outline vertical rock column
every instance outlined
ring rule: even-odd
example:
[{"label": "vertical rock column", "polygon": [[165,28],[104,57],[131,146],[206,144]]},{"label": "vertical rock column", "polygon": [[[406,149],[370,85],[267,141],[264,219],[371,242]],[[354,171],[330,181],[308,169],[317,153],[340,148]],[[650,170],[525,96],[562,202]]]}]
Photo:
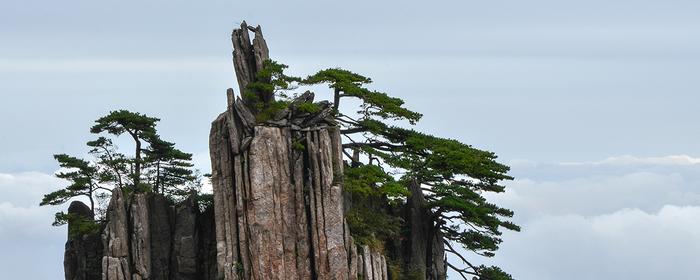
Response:
[{"label": "vertical rock column", "polygon": [[295,129],[284,127],[256,126],[247,118],[246,106],[239,99],[213,122],[210,140],[214,194],[219,272],[226,279],[348,279],[350,274],[348,235],[343,214],[341,181],[342,165],[340,154],[339,131],[333,127],[324,126]]},{"label": "vertical rock column", "polygon": [[[99,232],[84,234],[74,227],[80,226],[69,222],[68,227],[68,240],[65,247],[64,261],[65,279],[70,280],[82,280],[99,279],[101,276],[101,270],[102,244]],[[79,201],[73,201],[68,208],[68,214],[85,219],[90,220],[94,219],[91,209],[86,205]]]},{"label": "vertical rock column", "polygon": [[102,280],[131,280],[131,273],[129,255],[129,247],[128,218],[126,208],[126,202],[120,189],[114,189],[107,212],[107,217],[109,220],[102,235],[104,248],[104,255],[102,259]]},{"label": "vertical rock column", "polygon": [[[343,167],[340,133],[331,116],[333,109],[328,102],[319,102],[320,111],[314,114],[300,113],[293,107],[300,103],[313,101],[313,93],[307,92],[291,103],[288,108],[276,113],[272,120],[261,122],[253,114],[259,107],[274,100],[273,92],[248,89],[250,82],[262,82],[257,75],[270,55],[260,27],[249,27],[244,21],[240,28],[232,32],[234,67],[242,98],[234,98],[233,89],[228,89],[228,109],[213,122],[210,137],[210,152],[212,163],[212,182],[214,190],[218,276],[223,279],[357,279],[363,265],[345,221],[343,209],[342,181]],[[375,251],[374,258],[367,258],[374,279],[386,279],[386,260]],[[249,31],[255,34],[251,43]]]},{"label": "vertical rock column", "polygon": [[193,197],[175,205],[162,195],[150,193],[133,194],[126,199],[120,189],[114,189],[106,216],[107,222],[102,234],[104,250],[102,257],[101,280],[204,280],[215,279],[211,271],[212,253],[217,250],[207,242],[206,238],[213,238],[210,232],[214,231],[213,219],[213,215],[199,212],[198,206]]},{"label": "vertical rock column", "polygon": [[148,194],[136,194],[133,198],[129,211],[131,234],[130,238],[133,280],[158,279],[170,279],[171,261],[173,217],[172,208],[165,197],[160,195]]}]

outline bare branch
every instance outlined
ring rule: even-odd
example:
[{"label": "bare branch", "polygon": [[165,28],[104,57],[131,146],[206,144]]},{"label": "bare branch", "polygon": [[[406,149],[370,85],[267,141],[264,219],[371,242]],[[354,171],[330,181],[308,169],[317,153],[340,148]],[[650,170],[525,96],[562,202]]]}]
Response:
[{"label": "bare branch", "polygon": [[[466,260],[466,258],[457,252],[456,251],[449,242],[445,241],[446,242],[443,242],[447,247],[448,248],[444,251],[451,253],[459,258],[472,269],[476,272],[477,270],[478,272],[478,268],[471,264],[470,262]],[[473,274],[476,275],[478,274]]]}]

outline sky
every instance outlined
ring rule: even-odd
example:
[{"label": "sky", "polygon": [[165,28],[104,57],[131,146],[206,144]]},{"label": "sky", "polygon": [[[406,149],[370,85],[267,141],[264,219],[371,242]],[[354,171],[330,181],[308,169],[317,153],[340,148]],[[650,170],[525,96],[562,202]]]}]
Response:
[{"label": "sky", "polygon": [[342,67],[373,78],[373,87],[404,99],[408,107],[426,115],[416,128],[495,152],[503,163],[510,164],[515,180],[506,183],[508,191],[488,198],[517,212],[514,221],[524,228],[520,233],[507,232],[495,258],[482,261],[498,265],[520,280],[648,279],[695,279],[700,246],[700,130],[696,125],[700,115],[700,83],[696,77],[700,67],[700,1],[602,0],[576,1],[549,0],[439,1],[170,1],[0,0],[0,249],[0,279],[61,279],[66,228],[51,228],[52,214],[68,206],[37,207],[42,195],[65,184],[51,176],[58,168],[51,155],[58,153],[85,155],[85,142],[92,139],[89,128],[94,120],[114,109],[129,109],[161,118],[160,133],[194,155],[198,169],[209,170],[208,137],[210,122],[226,107],[225,89],[236,87],[231,58],[230,32],[243,20],[262,27],[274,60],[290,65],[290,74],[304,75],[327,67]]}]

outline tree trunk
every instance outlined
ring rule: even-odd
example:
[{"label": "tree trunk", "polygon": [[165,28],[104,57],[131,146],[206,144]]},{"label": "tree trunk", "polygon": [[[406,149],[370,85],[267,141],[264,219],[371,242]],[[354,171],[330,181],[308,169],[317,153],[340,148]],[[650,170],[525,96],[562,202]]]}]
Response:
[{"label": "tree trunk", "polygon": [[133,181],[134,187],[135,189],[139,187],[140,182],[141,170],[141,145],[142,145],[138,137],[138,131],[135,131],[135,132],[131,134],[135,142],[135,147],[136,145],[135,151],[134,176]]},{"label": "tree trunk", "polygon": [[337,114],[339,109],[340,97],[340,90],[336,88],[335,90],[334,88],[334,99],[333,106],[334,114]]},{"label": "tree trunk", "polygon": [[157,161],[156,166],[156,180],[154,189],[155,193],[158,193],[160,191],[161,194],[165,192],[164,191],[160,186],[160,181],[161,183],[160,176],[160,161]]},{"label": "tree trunk", "polygon": [[425,200],[420,185],[415,179],[410,182],[409,189],[411,195],[407,203],[407,220],[409,224],[410,232],[408,250],[408,267],[411,274],[415,274],[419,279],[426,279],[426,261],[429,238],[428,226],[426,226],[427,222],[431,222],[428,217],[425,207]]}]

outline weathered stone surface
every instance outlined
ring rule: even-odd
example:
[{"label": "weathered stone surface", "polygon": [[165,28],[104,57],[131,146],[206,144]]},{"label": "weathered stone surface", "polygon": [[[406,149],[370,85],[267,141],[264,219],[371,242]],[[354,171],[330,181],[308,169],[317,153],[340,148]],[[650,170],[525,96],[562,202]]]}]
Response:
[{"label": "weathered stone surface", "polygon": [[[102,244],[100,232],[83,234],[79,232],[76,233],[75,225],[68,223],[68,240],[65,245],[64,264],[65,279],[72,280],[82,280],[99,279],[101,276],[101,270]],[[68,208],[68,214],[84,218],[84,219],[93,220],[92,212],[88,206],[83,203],[78,201],[73,201]]]},{"label": "weathered stone surface", "polygon": [[214,211],[213,207],[209,207],[197,215],[196,231],[199,238],[197,251],[197,271],[198,277],[193,279],[203,280],[220,279],[222,278],[217,277],[217,267],[218,269],[217,258],[216,229],[214,221]]},{"label": "weathered stone surface", "polygon": [[[219,258],[225,279],[235,279],[235,273],[226,273],[226,269],[234,258],[245,259],[242,269],[245,275],[250,275],[250,279],[304,279],[311,274],[310,261],[305,257],[310,251],[308,234],[309,222],[305,219],[307,210],[304,201],[303,156],[291,150],[291,133],[287,128],[257,127],[248,150],[230,160],[231,155],[223,148],[215,147],[215,143],[228,143],[219,139],[228,128],[212,129],[212,142],[213,182],[215,190],[216,223],[232,229],[230,233],[220,232],[217,237],[219,244]],[[225,225],[237,225],[243,234],[237,239],[233,238],[234,229]],[[229,253],[227,249],[240,246],[243,250]],[[247,164],[233,166],[240,161],[241,156]],[[234,245],[227,245],[231,241],[235,241]],[[215,121],[214,127],[221,125]],[[235,196],[242,199],[230,199]],[[232,212],[237,214],[225,215]]]},{"label": "weathered stone surface", "polygon": [[[299,104],[313,102],[313,92],[304,92],[285,109],[278,112],[269,121],[258,123],[248,95],[242,94],[243,99],[235,97],[233,89],[227,89],[227,109],[212,122],[209,141],[212,167],[213,208],[202,212],[193,198],[175,205],[162,196],[151,194],[133,194],[127,197],[118,189],[113,192],[106,218],[100,249],[81,249],[86,242],[70,238],[66,253],[66,280],[98,279],[81,272],[88,270],[104,280],[154,280],[158,279],[201,280],[349,279],[388,280],[387,256],[366,246],[357,247],[344,218],[352,200],[343,193],[343,156],[340,130],[335,126],[332,104],[326,101],[316,102],[320,110],[314,114],[299,109]],[[431,225],[418,184],[411,187],[414,194],[408,204],[407,221],[412,233],[405,246],[396,240],[395,251],[408,251],[405,257],[397,258],[415,268],[429,279],[444,279],[444,252],[439,245],[443,242],[442,236],[431,231]],[[236,74],[241,93],[245,93],[249,83],[254,82],[269,52],[260,27],[250,28],[245,22],[232,35]],[[84,250],[94,251],[97,269],[91,269]],[[270,102],[275,97],[257,92],[259,101]],[[249,30],[256,36],[251,43]]]},{"label": "weathered stone surface", "polygon": [[388,273],[386,260],[385,256],[378,252],[371,250],[368,246],[364,245],[359,247],[359,255],[357,259],[358,267],[358,272],[357,277],[352,279],[369,280],[388,280]]},{"label": "weathered stone surface", "polygon": [[116,189],[112,192],[112,196],[107,211],[106,217],[108,222],[102,236],[104,250],[104,255],[102,259],[102,280],[131,280],[131,271],[129,263],[129,219],[127,215],[125,198],[121,190]]},{"label": "weathered stone surface", "polygon": [[171,279],[182,280],[216,279],[216,246],[209,240],[214,240],[214,219],[212,211],[201,213],[193,198],[186,200],[180,204],[175,205],[162,195],[152,194],[136,194],[126,199],[121,190],[114,190],[112,196],[106,218],[106,223],[102,238],[105,248],[104,253],[95,259],[101,259],[101,279],[106,280],[167,280]]},{"label": "weathered stone surface", "polygon": [[[217,270],[218,277],[222,279],[238,279],[237,267],[241,253],[238,249],[239,240],[238,233],[238,221],[237,196],[234,188],[234,179],[240,181],[241,177],[233,178],[233,171],[238,168],[239,160],[235,160],[231,150],[232,144],[240,142],[241,135],[235,134],[237,126],[229,126],[227,120],[227,113],[231,115],[230,120],[239,119],[229,111],[220,115],[212,124],[210,136],[210,154],[212,165],[212,184],[218,187],[219,191],[214,192],[215,217],[216,228]],[[233,142],[231,135],[237,138]],[[234,131],[233,135],[228,133]]]},{"label": "weathered stone surface", "polygon": [[[306,91],[290,103],[288,108],[277,112],[268,122],[257,124],[247,99],[237,99],[213,122],[210,137],[210,152],[212,164],[212,183],[214,190],[218,276],[225,279],[358,279],[358,266],[369,265],[369,272],[377,275],[372,279],[382,279],[386,269],[385,258],[376,252],[362,261],[345,222],[342,190],[343,158],[339,130],[328,120],[333,110],[328,101],[316,103],[320,110],[312,114],[297,109],[299,104],[313,102],[314,94]],[[254,80],[268,54],[268,50],[259,27],[251,28],[244,24],[233,33],[234,63],[241,92],[246,92],[246,85]],[[251,45],[248,30],[255,32],[255,38]],[[264,97],[257,101],[272,100]]]},{"label": "weathered stone surface", "polygon": [[237,98],[234,104],[235,114],[238,118],[243,126],[244,131],[249,134],[256,122],[255,116],[240,98]]},{"label": "weathered stone surface", "polygon": [[173,226],[171,210],[171,206],[165,197],[153,194],[138,194],[133,197],[131,205],[129,209],[130,224],[132,229],[130,243],[131,247],[132,273],[132,279],[170,279],[170,253],[172,249],[172,240],[171,227]]},{"label": "weathered stone surface", "polygon": [[149,217],[148,197],[144,194],[140,194],[135,197],[132,202],[130,208],[130,215],[131,233],[130,237],[131,257],[133,265],[132,272],[133,273],[132,278],[136,280],[145,279],[150,279],[151,273],[151,252],[150,248],[151,240]]},{"label": "weathered stone surface", "polygon": [[150,226],[151,273],[151,279],[158,280],[168,280],[172,278],[170,275],[171,265],[177,268],[176,264],[170,264],[173,239],[172,230],[174,227],[174,216],[173,207],[166,197],[159,195],[149,194],[149,207],[148,211]]},{"label": "weathered stone surface", "polygon": [[[212,183],[214,188],[215,220],[217,224],[217,255],[219,276],[225,279],[357,279],[358,265],[357,251],[351,240],[344,216],[342,184],[342,156],[339,129],[327,126],[313,126],[298,130],[285,127],[255,126],[251,136],[239,132],[245,130],[241,114],[227,111],[213,122],[210,137],[210,148],[212,163]],[[366,258],[375,279],[383,279],[386,268],[384,257],[375,252],[373,257]],[[231,143],[242,143],[239,148]],[[235,149],[240,150],[236,155],[231,151]],[[245,142],[250,142],[246,150]]]},{"label": "weathered stone surface", "polygon": [[[252,28],[247,25],[245,21],[241,24],[240,29],[235,29],[232,34],[232,42],[234,49],[233,55],[234,59],[234,66],[239,87],[241,93],[246,93],[248,84],[257,80],[256,73],[263,68],[263,64],[265,60],[269,59],[269,51],[262,33],[260,26]],[[275,99],[271,91],[266,93],[258,93],[257,98],[264,102],[269,102]],[[250,105],[253,101],[244,94],[244,101]],[[251,44],[249,31],[254,31],[254,38]]]},{"label": "weathered stone surface", "polygon": [[193,280],[198,279],[197,274],[198,270],[197,261],[199,253],[199,234],[197,230],[197,221],[198,211],[195,199],[191,197],[178,206],[175,211],[175,221],[173,235],[171,267],[172,266],[171,279],[178,280]]}]

